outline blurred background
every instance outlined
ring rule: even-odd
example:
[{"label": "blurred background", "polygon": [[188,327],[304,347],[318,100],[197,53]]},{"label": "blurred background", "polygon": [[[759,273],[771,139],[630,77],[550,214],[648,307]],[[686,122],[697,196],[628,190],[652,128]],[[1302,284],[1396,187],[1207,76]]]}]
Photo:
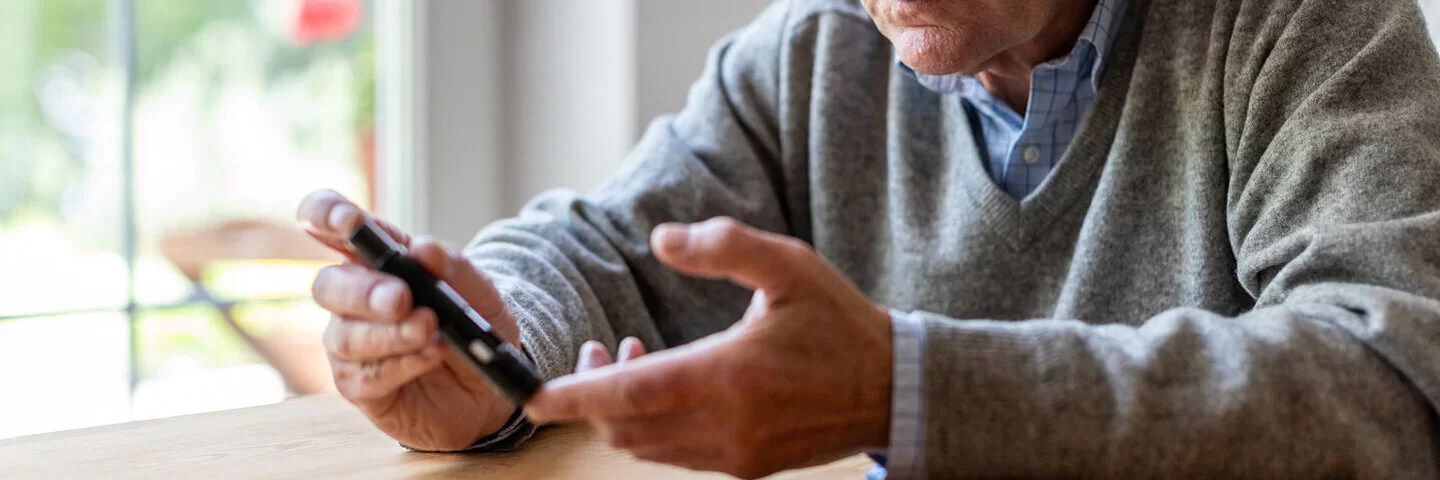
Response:
[{"label": "blurred background", "polygon": [[[0,438],[127,421],[257,405],[332,389],[319,338],[328,316],[306,298],[316,270],[337,260],[293,226],[294,209],[305,192],[332,187],[408,229],[462,244],[485,223],[513,213],[526,199],[546,187],[590,188],[615,169],[650,118],[679,110],[712,42],[755,16],[764,0],[0,0]],[[1440,0],[1424,0],[1427,16],[1440,12]]]},{"label": "blurred background", "polygon": [[0,438],[276,402],[293,395],[327,392],[332,388],[319,339],[328,315],[308,301],[309,284],[318,268],[338,260],[293,226],[298,199],[316,188],[334,188],[408,228],[462,244],[488,221],[511,214],[530,196],[548,187],[589,188],[614,169],[652,116],[679,109],[711,43],[755,16],[766,0],[84,0],[0,0]]}]

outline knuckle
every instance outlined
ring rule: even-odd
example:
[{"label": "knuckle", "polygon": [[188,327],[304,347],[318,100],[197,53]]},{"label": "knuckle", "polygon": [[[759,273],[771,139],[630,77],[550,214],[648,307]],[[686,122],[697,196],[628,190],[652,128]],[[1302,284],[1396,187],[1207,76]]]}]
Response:
[{"label": "knuckle", "polygon": [[357,334],[355,339],[352,339],[352,349],[361,353],[372,354],[376,351],[381,350],[392,342],[395,334],[393,328],[375,327],[371,327]]},{"label": "knuckle", "polygon": [[416,235],[413,239],[411,244],[412,248],[418,248],[422,246],[429,248],[433,246],[438,246],[440,242],[432,235],[423,234],[421,235]]},{"label": "knuckle", "polygon": [[429,251],[434,250],[443,252],[444,250],[442,242],[432,236],[426,235],[418,235],[412,239],[410,246],[411,250],[416,252]]},{"label": "knuckle", "polygon": [[723,215],[712,218],[711,222],[712,222],[719,227],[730,228],[739,227],[744,224],[735,218],[730,216]]},{"label": "knuckle", "polygon": [[730,217],[718,217],[712,220],[713,224],[713,229],[716,237],[722,240],[730,240],[745,234],[745,227],[742,223],[735,219]]},{"label": "knuckle", "polygon": [[418,236],[413,240],[411,250],[424,258],[429,262],[435,262],[440,271],[431,272],[443,278],[449,278],[453,277],[459,266],[453,250],[443,241],[428,235]]},{"label": "knuckle", "polygon": [[377,278],[372,278],[365,281],[356,281],[344,288],[340,296],[344,299],[343,304],[355,311],[370,311],[370,298],[371,294],[380,283]]},{"label": "knuckle", "polygon": [[462,272],[471,271],[475,277],[488,284],[491,283],[490,278],[483,273],[463,252],[446,245],[445,250],[452,274],[458,274]]},{"label": "knuckle", "polygon": [[[438,316],[430,307],[419,307],[412,311],[410,315],[402,324],[399,328],[404,329],[403,324],[411,324],[420,330],[421,338],[430,338],[438,328]],[[389,333],[396,338],[401,337],[401,333],[397,330]]]},{"label": "knuckle", "polygon": [[311,287],[311,295],[318,301],[322,299],[328,292],[329,287],[334,283],[336,278],[341,272],[341,267],[338,265],[329,265],[319,270],[312,282]]},{"label": "knuckle", "polygon": [[336,327],[335,332],[332,336],[332,353],[343,358],[351,358],[355,351],[355,347],[354,336],[352,332],[353,328],[347,327],[343,321]]},{"label": "knuckle", "polygon": [[379,361],[363,366],[357,379],[360,384],[368,388],[375,386],[382,382],[388,369],[386,361]]},{"label": "knuckle", "polygon": [[645,383],[632,378],[624,381],[619,387],[619,400],[624,409],[628,411],[640,411],[644,405],[648,389]]},{"label": "knuckle", "polygon": [[357,399],[364,398],[365,391],[359,383],[355,380],[356,374],[356,365],[344,362],[332,362],[332,375],[334,384],[338,392],[344,397],[348,399]]},{"label": "knuckle", "polygon": [[338,387],[342,386],[341,384],[347,381],[352,377],[353,369],[351,364],[341,361],[331,361],[332,378]]},{"label": "knuckle", "polygon": [[788,255],[799,258],[807,258],[813,256],[814,252],[810,245],[796,238],[786,236],[779,240],[780,245],[783,251]]}]

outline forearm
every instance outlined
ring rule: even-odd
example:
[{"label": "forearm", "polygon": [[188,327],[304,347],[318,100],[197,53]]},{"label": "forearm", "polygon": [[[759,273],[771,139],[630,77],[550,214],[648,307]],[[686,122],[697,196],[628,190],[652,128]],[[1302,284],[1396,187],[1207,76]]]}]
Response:
[{"label": "forearm", "polygon": [[[485,228],[465,251],[469,259],[490,278],[519,327],[521,344],[547,379],[571,373],[581,344],[588,340],[599,340],[613,350],[619,338],[635,336],[650,350],[657,350],[723,330],[740,317],[749,293],[735,286],[685,277],[660,265],[650,254],[648,239],[653,227],[663,222],[694,221],[725,214],[764,228],[782,231],[787,228],[765,168],[752,157],[731,157],[720,152],[706,152],[705,160],[687,149],[691,140],[678,137],[676,124],[686,124],[684,115],[679,119],[658,121],[642,139],[627,170],[585,198],[568,192],[549,192],[529,204],[519,216]],[[535,430],[522,418],[509,424],[494,436],[483,439],[473,448],[487,450],[514,448]]]},{"label": "forearm", "polygon": [[[587,209],[592,216],[603,215],[596,207],[572,195],[556,193],[531,204],[518,218],[497,223],[482,231],[466,250],[467,258],[490,279],[519,328],[519,342],[546,380],[572,373],[582,343],[595,339],[614,351],[620,338],[634,336],[654,351],[669,344],[641,292],[646,282],[657,280],[645,276],[644,268],[633,268],[645,246],[625,240],[631,237],[644,238],[644,233],[607,232],[574,210]],[[535,426],[517,412],[499,431],[478,440],[467,451],[506,451],[519,446],[535,432]]]},{"label": "forearm", "polygon": [[[1342,287],[1319,286],[1280,306],[1257,310],[1235,319],[1195,310],[1168,311],[1137,327],[1046,320],[1022,322],[958,321],[920,313],[926,324],[926,451],[928,474],[941,476],[1072,477],[1132,478],[1152,476],[1217,478],[1434,477],[1435,410],[1418,386],[1436,385],[1436,367],[1440,365],[1439,305],[1433,300],[1377,289],[1359,292]],[[1368,299],[1368,306],[1336,305],[1336,294]]]},{"label": "forearm", "polygon": [[574,367],[579,346],[587,340],[598,340],[612,348],[622,336],[636,336],[653,349],[664,345],[646,308],[633,305],[638,297],[636,279],[624,265],[623,254],[613,246],[583,248],[584,241],[576,237],[593,235],[593,229],[585,224],[563,225],[558,220],[533,218],[535,212],[529,212],[530,219],[523,218],[502,222],[483,231],[465,252],[473,263],[490,278],[520,328],[519,340],[546,378],[567,374]]},{"label": "forearm", "polygon": [[523,340],[547,377],[569,372],[581,342],[598,339],[613,348],[618,337],[636,336],[651,350],[685,342],[725,328],[739,318],[750,295],[746,290],[722,283],[688,278],[660,265],[651,254],[648,239],[655,226],[667,222],[696,222],[719,216],[731,216],[748,225],[774,232],[790,233],[794,214],[785,209],[789,180],[781,176],[777,120],[778,79],[774,66],[778,62],[788,8],[783,2],[770,7],[752,24],[719,42],[709,53],[705,70],[691,90],[684,110],[651,123],[618,173],[595,191],[583,196],[553,191],[530,203],[518,217],[492,225],[479,234],[466,254],[496,282],[521,327]]},{"label": "forearm", "polygon": [[572,372],[580,345],[588,340],[598,340],[613,350],[620,338],[634,335],[653,351],[690,341],[727,328],[742,314],[750,292],[734,286],[688,277],[660,265],[651,255],[647,237],[655,224],[673,221],[691,221],[696,217],[731,215],[776,228],[779,212],[720,202],[699,204],[676,197],[677,192],[656,188],[656,181],[637,179],[634,195],[606,190],[584,197],[562,192],[549,193],[526,208],[519,217],[495,224],[481,232],[465,253],[491,279],[520,327],[522,343],[547,379]]}]

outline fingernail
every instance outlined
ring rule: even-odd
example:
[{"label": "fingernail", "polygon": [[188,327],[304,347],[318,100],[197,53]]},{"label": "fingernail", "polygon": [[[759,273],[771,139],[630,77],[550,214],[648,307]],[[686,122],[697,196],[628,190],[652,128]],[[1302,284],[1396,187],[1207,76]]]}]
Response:
[{"label": "fingernail", "polygon": [[582,372],[601,367],[606,363],[605,354],[605,348],[603,344],[592,340],[583,343],[580,349],[576,367],[576,372]]},{"label": "fingernail", "polygon": [[658,246],[663,250],[676,251],[684,249],[688,243],[689,231],[688,227],[678,224],[662,224],[656,228],[655,234]]},{"label": "fingernail", "polygon": [[370,306],[372,311],[380,313],[390,313],[397,312],[400,308],[401,297],[403,292],[403,288],[400,284],[393,282],[387,282],[377,285],[372,291],[370,297]]},{"label": "fingernail", "polygon": [[605,349],[604,345],[597,341],[591,340],[583,344],[582,348],[588,364],[593,365],[600,363],[603,359],[602,355]]},{"label": "fingernail", "polygon": [[359,211],[349,204],[342,203],[332,207],[328,217],[327,222],[332,230],[339,232],[348,232],[356,226],[356,219],[359,215]]},{"label": "fingernail", "polygon": [[640,355],[640,341],[634,337],[626,337],[618,346],[616,354],[616,364],[624,364],[636,357]]},{"label": "fingernail", "polygon": [[619,346],[618,350],[623,354],[627,353],[635,348],[637,344],[642,344],[638,338],[631,336],[633,337],[627,337],[623,340]]}]

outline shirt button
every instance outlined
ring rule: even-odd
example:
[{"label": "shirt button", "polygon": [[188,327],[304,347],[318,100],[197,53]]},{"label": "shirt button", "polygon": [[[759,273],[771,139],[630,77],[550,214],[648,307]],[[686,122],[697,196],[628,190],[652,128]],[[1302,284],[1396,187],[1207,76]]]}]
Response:
[{"label": "shirt button", "polygon": [[1024,148],[1022,155],[1023,161],[1027,164],[1035,164],[1039,160],[1040,154],[1039,148],[1032,145]]}]

